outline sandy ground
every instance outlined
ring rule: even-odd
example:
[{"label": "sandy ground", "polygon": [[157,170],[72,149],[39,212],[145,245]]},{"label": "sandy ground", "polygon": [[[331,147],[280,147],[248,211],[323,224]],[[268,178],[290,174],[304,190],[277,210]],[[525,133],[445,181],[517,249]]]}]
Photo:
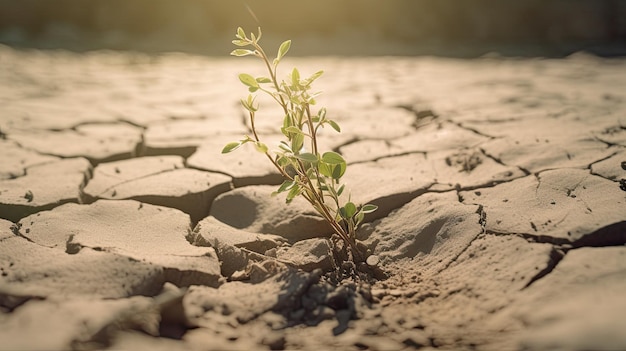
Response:
[{"label": "sandy ground", "polygon": [[[626,172],[626,59],[602,59],[579,53],[565,59],[508,59],[493,57],[470,60],[438,58],[300,58],[284,61],[285,73],[295,64],[304,73],[326,70],[317,87],[325,92],[318,101],[342,127],[342,134],[324,130],[322,147],[340,151],[350,163],[345,179],[355,201],[376,203],[379,207],[359,232],[359,238],[380,260],[381,275],[368,279],[335,281],[329,256],[328,227],[301,201],[285,207],[281,198],[268,196],[281,180],[260,155],[247,148],[225,156],[219,154],[224,143],[237,140],[248,130],[238,99],[247,93],[235,77],[238,72],[262,73],[256,61],[171,54],[156,56],[113,52],[75,53],[47,51],[19,51],[0,46],[0,350],[114,349],[119,350],[231,350],[296,349],[387,350],[420,349],[548,350],[626,349],[626,192],[619,189]],[[259,122],[264,138],[273,143],[282,117],[269,102],[262,100]]]}]

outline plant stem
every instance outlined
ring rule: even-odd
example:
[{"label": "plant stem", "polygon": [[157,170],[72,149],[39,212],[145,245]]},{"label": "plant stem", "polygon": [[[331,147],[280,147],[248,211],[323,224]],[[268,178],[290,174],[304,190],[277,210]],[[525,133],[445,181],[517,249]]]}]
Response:
[{"label": "plant stem", "polygon": [[[357,249],[355,238],[355,224],[352,218],[344,218],[344,224],[337,220],[340,210],[339,197],[335,188],[336,184],[335,179],[331,177],[330,184],[325,180],[324,183],[337,208],[335,211],[326,204],[321,179],[319,167],[314,167],[317,186],[316,187],[307,173],[307,169],[303,161],[297,158],[291,164],[295,169],[297,176],[291,176],[283,166],[279,165],[277,161],[273,159],[269,152],[265,151],[265,155],[284,178],[293,181],[297,180],[298,186],[302,189],[300,194],[309,202],[348,246],[353,259],[360,258],[360,254]],[[277,77],[277,60],[272,64],[261,46],[255,40],[251,43],[255,49],[255,55],[263,60],[270,76],[275,92],[261,88],[256,87],[271,96],[282,108],[286,117],[291,119],[291,125],[296,126],[301,130],[306,123],[311,141],[311,153],[320,158],[317,141],[317,131],[322,123],[314,124],[306,91],[298,88],[299,84],[292,89],[287,85],[280,86]],[[252,132],[256,142],[261,142],[256,129],[255,120],[255,113],[251,110],[249,114]],[[299,155],[301,150],[292,150],[293,155]],[[287,133],[289,140],[293,142],[292,137]],[[331,210],[335,212],[333,216]],[[306,120],[302,121],[303,116]],[[329,186],[332,191],[328,190]]]},{"label": "plant stem", "polygon": [[[293,177],[292,177],[286,172],[285,172],[283,168],[279,166],[267,151],[264,153],[281,174],[284,177],[288,179],[293,181]],[[251,125],[251,129],[254,137],[257,142],[260,142],[260,139],[257,133],[255,126],[254,112],[250,111],[249,113]]]},{"label": "plant stem", "polygon": [[[278,81],[276,77],[276,66],[273,71],[268,58],[261,46],[254,42],[254,48],[258,51],[268,70],[272,81],[277,92],[280,92]],[[286,115],[288,113],[288,109],[283,97],[279,94],[280,103]]]},{"label": "plant stem", "polygon": [[[311,135],[312,153],[319,157],[317,142],[317,129],[313,125],[309,104],[306,104],[306,111],[305,109],[307,120],[308,128]],[[320,178],[319,169],[315,168],[317,183],[319,194],[323,203],[324,201],[323,192],[321,184],[319,180]]]},{"label": "plant stem", "polygon": [[316,155],[318,155],[318,149],[316,137],[317,130],[314,126],[312,120],[310,109],[309,105],[307,103],[306,108],[306,112],[308,127],[312,136],[312,147],[313,151],[312,152]]}]

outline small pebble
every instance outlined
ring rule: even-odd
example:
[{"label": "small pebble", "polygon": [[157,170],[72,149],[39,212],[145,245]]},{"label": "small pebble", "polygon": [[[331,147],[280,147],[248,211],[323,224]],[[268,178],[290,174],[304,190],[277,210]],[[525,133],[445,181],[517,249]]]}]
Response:
[{"label": "small pebble", "polygon": [[366,263],[370,266],[377,266],[380,260],[378,256],[374,255],[370,255],[366,260]]}]

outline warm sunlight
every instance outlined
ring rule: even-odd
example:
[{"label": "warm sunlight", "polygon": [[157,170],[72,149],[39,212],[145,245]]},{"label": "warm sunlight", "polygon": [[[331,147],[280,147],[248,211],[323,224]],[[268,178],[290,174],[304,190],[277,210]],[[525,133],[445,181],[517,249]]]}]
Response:
[{"label": "warm sunlight", "polygon": [[439,54],[459,56],[474,56],[494,51],[516,55],[534,54],[557,55],[579,50],[583,45],[599,50],[614,51],[626,34],[625,22],[619,19],[626,16],[626,6],[618,0],[587,0],[511,1],[477,0],[460,1],[444,0],[343,0],[292,1],[284,0],[237,0],[229,1],[207,0],[171,1],[163,0],[87,0],[30,1],[6,1],[0,3],[0,43],[44,47],[71,47],[79,50],[102,48],[161,51],[179,50],[220,55],[228,51],[225,41],[238,26],[249,28],[263,27],[268,44],[275,45],[283,38],[298,39],[300,44],[293,48],[292,55],[317,54],[386,55]]}]

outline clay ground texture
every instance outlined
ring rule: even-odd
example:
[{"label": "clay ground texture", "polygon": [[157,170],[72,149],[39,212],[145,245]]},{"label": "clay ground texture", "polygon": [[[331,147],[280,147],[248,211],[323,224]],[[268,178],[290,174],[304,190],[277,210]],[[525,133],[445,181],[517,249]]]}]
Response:
[{"label": "clay ground texture", "polygon": [[[281,181],[266,159],[249,147],[222,156],[221,147],[250,131],[238,99],[247,95],[236,73],[263,74],[256,60],[205,57],[180,54],[150,55],[104,51],[79,54],[60,51],[22,51],[0,46],[0,350],[96,349],[161,350],[252,350],[275,349],[407,350],[414,349],[549,350],[626,349],[626,192],[619,189],[626,159],[626,59],[603,59],[579,53],[565,59],[521,59],[490,57],[468,60],[426,57],[327,57],[285,59],[282,74],[297,66],[304,76],[323,68],[326,72],[316,87],[325,93],[317,100],[342,127],[341,135],[325,129],[320,137],[322,149],[340,151],[350,163],[344,179],[356,202],[370,202],[380,206],[357,234],[377,257],[388,279],[334,285],[320,273],[332,270],[328,243],[329,227],[301,200],[285,207],[282,198],[268,196]],[[271,143],[277,140],[282,115],[270,102],[262,99],[258,120],[261,135]]]}]

